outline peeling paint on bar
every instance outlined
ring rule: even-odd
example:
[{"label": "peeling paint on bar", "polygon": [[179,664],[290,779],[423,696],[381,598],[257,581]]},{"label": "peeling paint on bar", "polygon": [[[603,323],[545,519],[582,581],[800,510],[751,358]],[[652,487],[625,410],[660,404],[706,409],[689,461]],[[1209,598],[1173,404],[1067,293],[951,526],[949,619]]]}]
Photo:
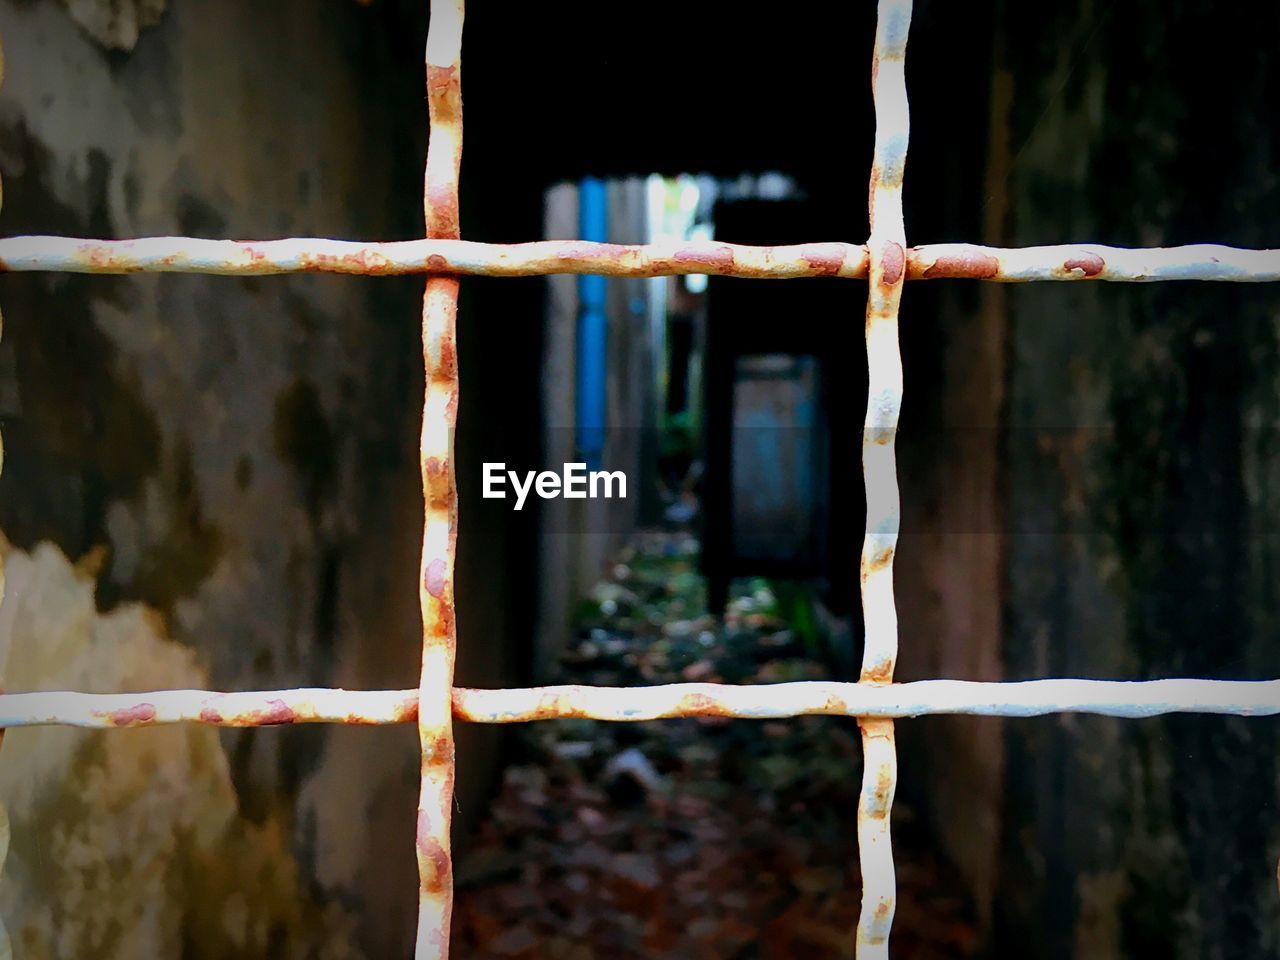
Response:
[{"label": "peeling paint on bar", "polygon": [[589,273],[636,277],[688,274],[711,274],[767,279],[822,277],[864,278],[867,270],[867,254],[864,245],[820,242],[786,246],[746,246],[713,241],[626,245],[569,240],[545,241],[506,245],[440,238],[386,243],[307,238],[260,241],[211,240],[175,237],[106,241],[43,236],[0,238],[0,270],[122,274],[140,272],[189,272],[231,275],[265,275],[302,272],[389,275],[435,272],[502,277]]},{"label": "peeling paint on bar", "polygon": [[1280,249],[1250,250],[1210,244],[1192,245],[1168,248],[1134,249],[1088,244],[1002,249],[961,243],[927,245],[908,251],[908,280],[965,277],[1010,282],[1084,280],[1119,282],[1146,282],[1184,280],[1251,282],[1280,282]]},{"label": "peeling paint on bar", "polygon": [[[421,754],[420,796],[417,813],[416,852],[420,884],[415,960],[444,960],[448,958],[453,898],[451,829],[455,774],[455,746],[452,727],[452,690],[456,644],[454,577],[457,529],[457,495],[453,452],[459,390],[456,325],[459,279],[452,274],[434,274],[427,279],[423,302],[422,333],[425,378],[420,447],[424,516],[419,592],[422,620],[422,651],[418,719]],[[424,178],[424,212],[427,237],[455,240],[459,237],[458,183],[462,148],[461,50],[464,0],[431,0],[425,59],[430,132]]]},{"label": "peeling paint on bar", "polygon": [[[1138,720],[1177,712],[1255,717],[1280,716],[1280,679],[1261,681],[1170,679],[1150,681],[1111,681],[1076,679],[1046,679],[1014,682],[931,680],[886,684],[811,681],[756,685],[694,683],[622,688],[573,685],[502,689],[453,688],[451,700],[454,719],[483,724],[517,723],[567,718],[628,722],[695,716],[766,720],[812,715],[891,719],[935,715],[963,715],[1024,718],[1063,713],[1086,713]],[[108,694],[57,691],[0,694],[0,728],[55,725],[95,728],[118,728],[187,723],[232,727],[314,723],[381,725],[418,722],[418,689],[361,691],[321,688],[247,692],[177,690]]]},{"label": "peeling paint on bar", "polygon": [[[245,275],[322,272],[372,276],[435,273],[497,277],[521,277],[557,274],[595,274],[633,278],[704,273],[748,279],[867,278],[869,255],[865,244],[826,242],[772,246],[746,246],[713,241],[626,245],[567,240],[496,244],[453,239],[371,242],[313,238],[245,241],[166,237],[107,241],[48,236],[0,237],[0,272],[44,271],[99,274],[163,272]],[[1183,280],[1254,282],[1280,282],[1280,249],[1252,250],[1209,244],[1140,249],[1087,244],[1000,249],[963,243],[921,245],[906,251],[906,279],[985,279],[1005,282],[1093,280],[1124,282]]]},{"label": "peeling paint on bar", "polygon": [[119,728],[190,722],[216,726],[241,727],[302,723],[393,724],[416,721],[418,713],[418,690],[356,691],[324,688],[306,688],[289,690],[227,693],[203,690],[168,690],[139,693],[97,694],[58,691],[0,695],[0,728],[57,724],[84,727]]},{"label": "peeling paint on bar", "polygon": [[1224,714],[1250,717],[1280,715],[1280,681],[1227,681],[1188,679],[1145,681],[1109,681],[1074,679],[1050,679],[1013,682],[931,680],[879,685],[859,683],[812,681],[749,686],[706,683],[693,683],[631,688],[595,687],[576,685],[494,690],[455,688],[454,709],[457,719],[480,723],[509,723],[561,718],[581,718],[615,722],[643,721],[688,716],[709,716],[764,720],[813,715],[887,719],[952,714],[1025,718],[1060,713],[1086,713],[1125,718],[1144,718],[1172,713]]},{"label": "peeling paint on bar", "polygon": [[[898,627],[893,586],[893,565],[900,525],[900,499],[896,473],[895,439],[903,396],[903,371],[898,339],[898,311],[907,271],[902,195],[909,131],[909,114],[905,74],[905,55],[912,10],[911,0],[879,0],[872,74],[876,129],[869,193],[870,222],[866,343],[869,384],[862,452],[867,516],[860,566],[864,635],[864,651],[859,683],[868,687],[891,683],[898,650]],[[856,935],[857,960],[886,960],[896,901],[896,881],[891,839],[891,812],[897,781],[897,762],[893,719],[860,717],[864,761],[857,819],[862,900]]]}]

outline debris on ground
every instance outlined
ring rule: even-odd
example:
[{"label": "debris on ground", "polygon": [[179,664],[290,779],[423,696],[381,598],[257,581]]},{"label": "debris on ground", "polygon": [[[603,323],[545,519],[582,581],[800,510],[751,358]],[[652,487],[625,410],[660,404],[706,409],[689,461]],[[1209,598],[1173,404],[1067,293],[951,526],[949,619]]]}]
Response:
[{"label": "debris on ground", "polygon": [[[500,793],[456,869],[457,896],[453,932],[457,955],[484,960],[503,958],[815,958],[852,957],[860,894],[855,823],[862,757],[855,721],[817,716],[775,721],[692,718],[633,723],[557,720],[523,726],[518,761],[507,768]],[[686,534],[648,533],[621,556],[610,580],[597,586],[579,612],[580,635],[564,654],[558,682],[627,686],[687,681],[753,683],[830,678],[829,671],[778,615],[778,605],[766,580],[739,583],[722,624],[706,612],[704,582],[696,571],[698,542]],[[937,960],[972,956],[977,934],[963,889],[918,837],[908,810],[900,802],[893,810],[899,898],[892,943],[896,960]]]}]

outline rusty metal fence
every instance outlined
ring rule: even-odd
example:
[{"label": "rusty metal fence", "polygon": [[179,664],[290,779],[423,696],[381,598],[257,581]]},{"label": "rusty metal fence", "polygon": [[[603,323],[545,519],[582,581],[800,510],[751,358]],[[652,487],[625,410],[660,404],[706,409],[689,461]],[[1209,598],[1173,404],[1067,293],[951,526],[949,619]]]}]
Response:
[{"label": "rusty metal fence", "polygon": [[[189,690],[101,695],[67,692],[0,694],[0,728],[48,724],[109,728],[185,722],[237,727],[316,722],[363,724],[417,723],[421,742],[421,788],[416,830],[420,899],[416,953],[418,960],[447,957],[452,899],[450,823],[454,775],[453,720],[498,724],[569,716],[615,722],[698,715],[761,719],[820,714],[854,717],[861,725],[865,764],[857,821],[863,890],[855,953],[862,960],[886,958],[895,905],[895,876],[889,824],[897,773],[894,720],[933,713],[1023,717],[1074,711],[1134,719],[1178,711],[1253,716],[1280,714],[1280,680],[1248,682],[1177,679],[1137,682],[1050,679],[1026,682],[892,681],[899,642],[892,570],[901,519],[894,445],[903,389],[897,313],[905,281],[926,279],[1159,281],[1163,280],[1280,281],[1280,250],[1245,250],[1208,244],[1161,249],[1128,249],[1086,244],[1002,250],[964,243],[907,247],[901,201],[910,122],[904,68],[912,0],[880,0],[872,68],[876,129],[870,184],[870,236],[865,244],[823,243],[758,248],[715,242],[631,246],[566,240],[500,245],[460,240],[457,187],[462,141],[460,59],[464,0],[431,0],[425,65],[430,128],[424,186],[426,239],[385,244],[302,238],[251,243],[171,237],[106,242],[60,237],[0,238],[0,270],[92,273],[183,272],[236,275],[319,272],[377,275],[424,273],[427,277],[421,322],[426,378],[420,451],[425,513],[419,587],[422,616],[422,668],[418,689],[378,691],[311,689],[229,693]],[[866,644],[859,681],[783,683],[757,686],[694,683],[624,689],[575,686],[486,690],[453,687],[456,634],[454,592],[457,502],[452,439],[459,398],[455,322],[461,275],[508,277],[557,273],[650,277],[693,273],[768,279],[832,276],[869,281],[866,334],[870,386],[862,447],[868,516],[860,565]]]}]

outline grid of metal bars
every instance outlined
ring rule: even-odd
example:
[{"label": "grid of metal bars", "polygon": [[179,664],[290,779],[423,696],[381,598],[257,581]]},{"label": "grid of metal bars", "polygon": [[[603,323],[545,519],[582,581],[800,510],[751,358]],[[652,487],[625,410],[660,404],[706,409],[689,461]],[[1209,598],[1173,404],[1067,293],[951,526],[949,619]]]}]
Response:
[{"label": "grid of metal bars", "polygon": [[[0,238],[0,270],[97,273],[184,272],[245,275],[311,271],[375,275],[426,273],[422,323],[426,377],[420,453],[425,511],[421,567],[422,671],[417,690],[359,691],[308,689],[235,693],[177,690],[107,695],[54,692],[0,694],[0,729],[41,724],[112,727],[188,722],[237,727],[314,722],[379,724],[417,722],[423,760],[416,843],[421,887],[416,960],[447,958],[452,897],[450,826],[454,772],[453,719],[501,724],[565,716],[621,721],[702,715],[760,719],[822,713],[858,718],[862,732],[865,771],[857,818],[863,890],[856,953],[863,960],[886,957],[896,898],[889,819],[896,782],[894,718],[943,713],[1021,717],[1080,711],[1127,718],[1189,711],[1252,716],[1280,714],[1280,680],[1245,682],[1184,679],[1132,682],[1066,679],[997,683],[938,680],[893,684],[898,642],[892,571],[900,518],[894,444],[903,391],[897,313],[905,281],[946,277],[996,280],[1161,280],[1280,281],[1280,252],[1205,245],[1136,250],[1088,244],[1001,250],[964,243],[906,247],[901,197],[910,123],[904,69],[912,0],[880,0],[872,70],[876,126],[870,193],[870,235],[866,244],[826,243],[757,248],[716,242],[631,246],[565,240],[496,246],[460,240],[457,188],[462,139],[460,61],[464,0],[431,0],[425,66],[430,128],[424,184],[425,240],[389,243],[304,239],[249,242],[172,238],[102,241],[57,237]],[[867,637],[859,682],[807,682],[752,686],[681,684],[625,689],[570,686],[497,690],[458,689],[452,685],[456,632],[453,584],[457,509],[452,437],[459,397],[455,326],[460,275],[523,276],[556,273],[655,276],[696,273],[767,279],[831,276],[867,279],[868,407],[862,443],[868,519],[861,559],[861,590]]]}]

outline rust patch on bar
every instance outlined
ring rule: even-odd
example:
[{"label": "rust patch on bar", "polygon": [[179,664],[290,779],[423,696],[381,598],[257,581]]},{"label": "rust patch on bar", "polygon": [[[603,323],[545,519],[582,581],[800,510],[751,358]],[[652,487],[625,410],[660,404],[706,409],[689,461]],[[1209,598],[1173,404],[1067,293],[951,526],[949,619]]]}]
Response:
[{"label": "rust patch on bar", "polygon": [[374,276],[385,275],[392,272],[393,266],[386,256],[375,251],[364,250],[356,254],[347,255],[343,259],[345,264],[353,268],[358,268],[358,272]]},{"label": "rust patch on bar", "polygon": [[894,556],[894,548],[891,546],[885,548],[871,557],[866,563],[865,568],[862,572],[863,579],[890,566]]},{"label": "rust patch on bar", "polygon": [[107,720],[112,726],[123,727],[139,724],[149,723],[155,719],[156,709],[152,703],[141,703],[137,705],[113,711],[107,715]]},{"label": "rust patch on bar", "polygon": [[895,241],[890,240],[884,243],[881,256],[882,266],[882,285],[890,287],[895,286],[901,281],[905,267],[906,258],[903,246]]},{"label": "rust patch on bar", "polygon": [[84,261],[94,269],[99,271],[118,270],[123,273],[130,273],[139,272],[141,268],[135,263],[127,262],[118,262],[110,250],[98,244],[87,243],[80,246],[79,251]]},{"label": "rust patch on bar", "polygon": [[[430,371],[431,379],[438,382],[447,383],[455,383],[457,378],[457,352],[455,336],[451,331],[441,335],[438,342],[439,348],[439,357],[434,369]],[[457,291],[455,286],[452,296],[456,299]],[[445,278],[436,278],[443,282]]]},{"label": "rust patch on bar", "polygon": [[882,660],[861,672],[859,682],[870,685],[876,686],[891,685],[893,680],[894,664],[892,660]]},{"label": "rust patch on bar", "polygon": [[428,95],[438,97],[447,96],[456,91],[460,92],[460,71],[456,65],[443,65],[427,64],[426,70]]},{"label": "rust patch on bar", "polygon": [[806,252],[802,253],[802,259],[812,267],[818,276],[835,276],[839,274],[845,262],[845,251],[843,247],[835,244],[829,245],[810,245]]},{"label": "rust patch on bar", "polygon": [[1078,257],[1064,261],[1063,270],[1068,273],[1079,271],[1085,278],[1096,277],[1105,269],[1105,262],[1101,256],[1093,253],[1088,253]]},{"label": "rust patch on bar", "polygon": [[426,502],[437,508],[446,509],[453,493],[452,478],[448,462],[441,457],[431,456],[422,460],[422,472]]},{"label": "rust patch on bar", "polygon": [[245,719],[251,725],[269,726],[274,725],[285,725],[294,723],[297,718],[294,710],[282,701],[277,699],[269,701],[266,709],[253,711],[245,715]]},{"label": "rust patch on bar", "polygon": [[[313,253],[304,254],[299,257],[299,268],[305,272],[330,272],[376,276],[392,275],[402,272],[393,261],[384,254],[371,250],[360,250],[356,252],[343,254]],[[250,251],[256,263],[266,255],[255,251]]]},{"label": "rust patch on bar", "polygon": [[438,600],[439,613],[439,636],[452,638],[455,634],[455,609],[451,600],[442,599]]},{"label": "rust patch on bar", "polygon": [[717,715],[723,713],[723,706],[711,697],[704,693],[691,693],[681,697],[678,706],[678,710],[681,715],[698,716]]},{"label": "rust patch on bar", "polygon": [[454,752],[453,741],[451,733],[442,731],[429,741],[429,748],[423,748],[423,766],[446,766],[451,768],[454,760]]},{"label": "rust patch on bar", "polygon": [[206,707],[201,710],[199,717],[202,722],[210,724],[219,725],[223,723],[224,717],[220,711],[211,707]]},{"label": "rust patch on bar", "polygon": [[420,861],[431,865],[432,869],[424,872],[421,878],[421,886],[423,890],[433,894],[440,894],[449,890],[450,884],[451,860],[448,852],[434,834],[434,826],[427,811],[420,810],[418,814],[416,845]]},{"label": "rust patch on bar", "polygon": [[617,245],[585,242],[577,243],[570,241],[556,247],[554,254],[557,260],[572,261],[591,260],[599,257],[611,262],[618,259],[620,249]]},{"label": "rust patch on bar", "polygon": [[882,766],[878,771],[875,786],[876,792],[878,796],[888,796],[895,786],[895,778],[892,770]]},{"label": "rust patch on bar", "polygon": [[433,235],[445,237],[457,237],[459,233],[459,214],[456,199],[456,193],[446,185],[432,185],[426,192],[428,202],[433,213],[434,222]]},{"label": "rust patch on bar", "polygon": [[443,595],[447,580],[447,564],[443,558],[435,558],[428,564],[424,578],[424,586],[430,596],[438,599]]},{"label": "rust patch on bar", "polygon": [[673,259],[680,263],[706,267],[708,272],[726,272],[734,270],[735,260],[733,252],[729,247],[719,247],[709,251],[704,251],[685,249],[677,250],[673,255]]},{"label": "rust patch on bar", "polygon": [[999,273],[999,261],[994,257],[984,253],[975,252],[963,255],[946,254],[938,257],[921,275],[924,279],[950,278],[990,279]]}]

